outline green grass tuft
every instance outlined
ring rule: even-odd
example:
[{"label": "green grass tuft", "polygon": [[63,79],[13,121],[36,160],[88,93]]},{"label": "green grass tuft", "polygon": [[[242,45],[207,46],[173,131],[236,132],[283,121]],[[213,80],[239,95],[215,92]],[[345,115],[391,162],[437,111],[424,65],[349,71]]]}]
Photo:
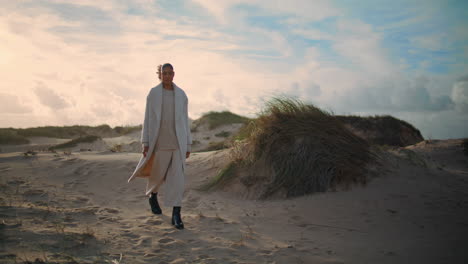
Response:
[{"label": "green grass tuft", "polygon": [[21,135],[18,135],[17,131],[13,129],[7,128],[3,128],[1,129],[0,130],[0,144],[11,145],[27,144],[31,142],[25,137]]},{"label": "green grass tuft", "polygon": [[231,133],[227,131],[223,131],[214,135],[217,137],[225,137],[225,138],[230,136],[231,134]]},{"label": "green grass tuft", "polygon": [[141,131],[142,129],[142,125],[137,125],[139,126],[116,126],[114,129],[114,131],[120,135],[126,135],[132,133],[136,131]]},{"label": "green grass tuft", "polygon": [[194,121],[192,128],[193,131],[197,131],[197,129],[200,125],[204,123],[208,123],[208,125],[209,129],[213,129],[219,127],[223,125],[238,123],[245,123],[249,121],[249,118],[238,115],[233,113],[229,111],[225,111],[221,112],[210,111],[198,119]]}]

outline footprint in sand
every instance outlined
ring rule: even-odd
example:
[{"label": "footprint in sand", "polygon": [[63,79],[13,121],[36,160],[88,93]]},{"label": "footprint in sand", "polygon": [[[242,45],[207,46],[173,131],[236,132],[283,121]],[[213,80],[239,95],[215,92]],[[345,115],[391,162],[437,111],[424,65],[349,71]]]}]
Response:
[{"label": "footprint in sand", "polygon": [[272,255],[273,252],[270,250],[261,250],[256,253],[264,256],[268,256]]},{"label": "footprint in sand", "polygon": [[130,230],[125,230],[121,233],[123,233],[122,236],[127,237],[133,239],[140,238],[140,235],[134,233]]},{"label": "footprint in sand", "polygon": [[163,222],[161,220],[153,219],[149,219],[145,221],[146,224],[153,225],[161,225]]},{"label": "footprint in sand", "polygon": [[119,210],[118,209],[108,208],[104,208],[98,212],[101,213],[105,213],[114,214],[118,214],[119,212]]},{"label": "footprint in sand", "polygon": [[170,262],[170,264],[178,264],[187,263],[186,259],[182,258],[177,258],[179,259],[176,259]]},{"label": "footprint in sand", "polygon": [[8,181],[7,184],[12,185],[21,185],[27,182],[23,181],[24,180],[10,180],[12,181]]},{"label": "footprint in sand", "polygon": [[73,198],[72,197],[72,202],[78,204],[84,204],[88,202],[89,200],[89,198],[80,196],[78,196]]},{"label": "footprint in sand", "polygon": [[198,207],[200,199],[200,197],[192,195],[189,195],[186,202],[188,207],[193,208],[194,208]]},{"label": "footprint in sand", "polygon": [[120,222],[119,221],[123,218],[119,217],[115,217],[105,216],[101,216],[97,218],[101,221],[104,221],[114,223]]},{"label": "footprint in sand", "polygon": [[159,239],[158,242],[162,244],[166,244],[174,241],[174,239],[170,238],[161,238],[163,239]]},{"label": "footprint in sand", "polygon": [[73,209],[73,212],[80,213],[86,215],[95,215],[99,208],[100,207],[96,207],[92,206],[93,207],[79,208]]},{"label": "footprint in sand", "polygon": [[144,246],[142,247],[148,247],[152,245],[152,237],[144,236],[146,237],[141,237],[138,241],[136,245],[138,247]]},{"label": "footprint in sand", "polygon": [[180,250],[184,245],[185,244],[181,241],[175,240],[171,238],[162,238],[158,240],[158,242],[161,248],[177,248]]},{"label": "footprint in sand", "polygon": [[43,190],[39,189],[32,189],[25,191],[23,194],[23,195],[28,196],[43,196],[47,193]]},{"label": "footprint in sand", "polygon": [[0,167],[0,172],[6,172],[11,170],[11,167],[2,167],[1,169]]}]

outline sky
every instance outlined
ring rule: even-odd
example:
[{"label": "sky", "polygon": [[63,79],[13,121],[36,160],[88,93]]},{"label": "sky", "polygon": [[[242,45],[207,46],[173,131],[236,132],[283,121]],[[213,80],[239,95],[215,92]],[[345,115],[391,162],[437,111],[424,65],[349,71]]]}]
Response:
[{"label": "sky", "polygon": [[69,0],[0,0],[0,127],[32,127],[50,125],[135,125],[142,124],[147,93],[159,83],[156,73],[157,65],[168,62],[174,65],[175,75],[174,82],[185,91],[189,99],[189,117],[195,119],[210,111],[228,111],[255,118],[267,101],[276,96],[289,96],[317,106],[334,114],[357,115],[390,115],[408,122],[420,130],[425,139],[468,138],[468,1],[443,0],[341,0],[256,0],[171,0],[161,1],[133,0]]}]

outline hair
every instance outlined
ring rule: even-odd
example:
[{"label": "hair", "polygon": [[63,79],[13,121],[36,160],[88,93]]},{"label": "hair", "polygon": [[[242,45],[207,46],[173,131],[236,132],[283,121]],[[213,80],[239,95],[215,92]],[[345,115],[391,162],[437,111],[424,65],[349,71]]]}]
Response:
[{"label": "hair", "polygon": [[162,80],[162,72],[164,68],[169,67],[173,70],[174,70],[174,68],[170,63],[166,63],[162,65],[158,65],[158,70],[157,72],[159,80]]}]

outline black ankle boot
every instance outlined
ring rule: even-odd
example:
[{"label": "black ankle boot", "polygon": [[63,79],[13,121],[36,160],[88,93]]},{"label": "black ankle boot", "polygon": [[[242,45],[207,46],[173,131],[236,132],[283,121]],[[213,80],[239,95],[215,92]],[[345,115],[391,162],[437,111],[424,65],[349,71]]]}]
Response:
[{"label": "black ankle boot", "polygon": [[151,208],[152,212],[155,214],[162,214],[162,211],[158,203],[157,197],[157,193],[151,193],[151,198],[150,196],[149,201]]},{"label": "black ankle boot", "polygon": [[181,207],[173,207],[172,220],[172,225],[173,225],[178,229],[184,229],[184,225],[182,221],[180,213],[181,209]]}]

